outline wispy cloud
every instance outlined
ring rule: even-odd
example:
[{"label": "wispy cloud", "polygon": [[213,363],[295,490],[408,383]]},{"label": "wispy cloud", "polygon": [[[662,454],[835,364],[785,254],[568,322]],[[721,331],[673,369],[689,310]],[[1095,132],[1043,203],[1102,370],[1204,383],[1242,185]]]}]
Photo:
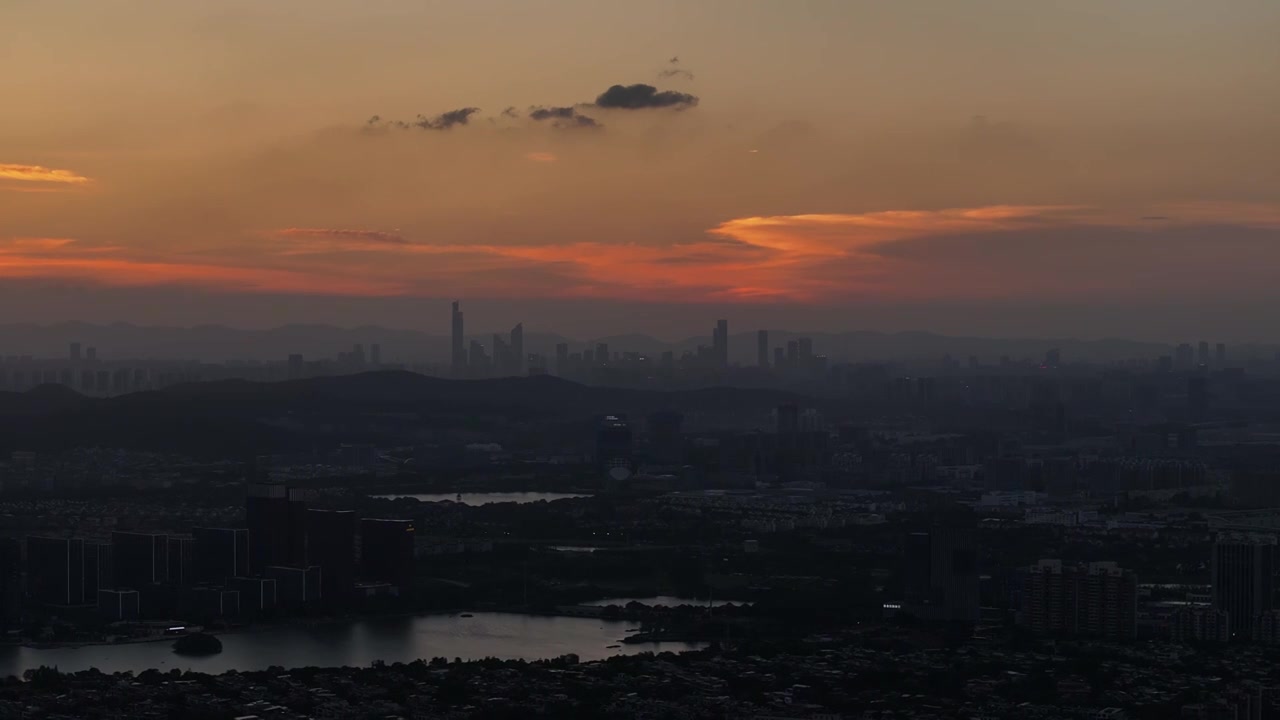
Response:
[{"label": "wispy cloud", "polygon": [[[93,182],[90,178],[85,177],[73,170],[67,170],[52,168],[46,168],[41,165],[22,165],[11,163],[0,163],[0,181],[8,181],[28,183],[61,184],[61,186],[77,186]],[[19,188],[24,191],[49,191],[55,188]]]}]

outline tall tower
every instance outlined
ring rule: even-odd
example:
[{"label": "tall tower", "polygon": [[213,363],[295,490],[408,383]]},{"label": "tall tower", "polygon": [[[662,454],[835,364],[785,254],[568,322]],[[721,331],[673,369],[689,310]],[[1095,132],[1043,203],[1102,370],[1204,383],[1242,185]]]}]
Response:
[{"label": "tall tower", "polygon": [[463,377],[467,363],[466,349],[464,343],[464,318],[458,301],[454,301],[452,305],[451,328],[451,369],[453,377]]},{"label": "tall tower", "polygon": [[759,330],[757,334],[757,344],[758,366],[762,368],[769,368],[769,343],[767,330]]},{"label": "tall tower", "polygon": [[510,343],[511,361],[512,365],[511,370],[512,375],[523,375],[526,357],[524,349],[523,328],[522,323],[518,323],[512,329],[510,333]]},{"label": "tall tower", "polygon": [[1216,537],[1211,564],[1213,606],[1216,611],[1227,614],[1230,640],[1247,640],[1252,639],[1255,619],[1272,609],[1276,550],[1275,536],[1240,533],[1225,533]]}]

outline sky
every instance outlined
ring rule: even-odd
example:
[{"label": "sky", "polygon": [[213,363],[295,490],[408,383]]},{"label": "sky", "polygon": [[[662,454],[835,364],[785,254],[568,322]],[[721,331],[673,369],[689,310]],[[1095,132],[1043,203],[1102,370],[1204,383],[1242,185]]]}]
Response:
[{"label": "sky", "polygon": [[448,301],[460,298],[476,331],[525,325],[582,337],[622,332],[684,337],[728,316],[735,328],[928,330],[953,334],[1274,340],[1280,230],[1280,4],[1271,0],[955,1],[764,0],[376,0],[170,1],[6,0],[0,3],[0,322],[108,321],[260,327],[291,322],[382,325],[447,332]]}]

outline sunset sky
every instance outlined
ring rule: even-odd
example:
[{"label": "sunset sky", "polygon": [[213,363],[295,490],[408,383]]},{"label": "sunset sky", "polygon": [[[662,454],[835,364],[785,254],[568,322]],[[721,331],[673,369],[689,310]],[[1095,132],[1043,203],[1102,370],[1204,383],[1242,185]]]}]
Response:
[{"label": "sunset sky", "polygon": [[734,328],[926,330],[968,334],[1109,336],[1274,340],[1280,281],[1280,3],[1270,0],[951,1],[762,0],[307,0],[132,1],[6,0],[0,3],[0,322],[80,320],[257,327],[288,322],[365,323],[447,332],[447,300],[461,298],[475,331],[525,324],[583,337],[632,330],[673,338],[704,330],[726,315]]}]

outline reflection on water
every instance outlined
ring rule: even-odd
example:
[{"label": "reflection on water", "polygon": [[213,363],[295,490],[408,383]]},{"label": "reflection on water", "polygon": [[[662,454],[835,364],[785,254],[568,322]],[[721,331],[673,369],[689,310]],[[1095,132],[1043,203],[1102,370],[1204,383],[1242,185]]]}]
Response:
[{"label": "reflection on water", "polygon": [[469,493],[397,494],[375,495],[371,497],[392,500],[410,498],[423,502],[455,502],[470,506],[476,506],[499,503],[516,503],[520,504],[585,497],[589,495],[569,493],[535,492],[482,492],[480,493]]},{"label": "reflection on water", "polygon": [[747,602],[727,600],[709,600],[705,598],[701,599],[686,597],[660,595],[641,598],[607,598],[582,604],[589,606],[607,606],[611,605],[624,606],[633,602],[656,607],[675,607],[683,605],[719,607],[730,605],[751,605]]},{"label": "reflection on water", "polygon": [[232,669],[243,671],[261,670],[275,665],[286,668],[309,666],[367,666],[377,659],[389,663],[444,657],[468,660],[489,657],[535,660],[575,653],[584,662],[624,653],[682,651],[704,646],[693,643],[628,644],[610,649],[639,624],[584,618],[534,616],[504,613],[475,613],[473,617],[434,615],[368,619],[353,622],[306,626],[284,626],[222,635],[223,653],[206,657],[178,656],[172,652],[170,641],[48,649],[0,647],[0,678],[44,665],[55,666],[67,673],[95,667],[103,672],[183,669],[217,674]]}]

